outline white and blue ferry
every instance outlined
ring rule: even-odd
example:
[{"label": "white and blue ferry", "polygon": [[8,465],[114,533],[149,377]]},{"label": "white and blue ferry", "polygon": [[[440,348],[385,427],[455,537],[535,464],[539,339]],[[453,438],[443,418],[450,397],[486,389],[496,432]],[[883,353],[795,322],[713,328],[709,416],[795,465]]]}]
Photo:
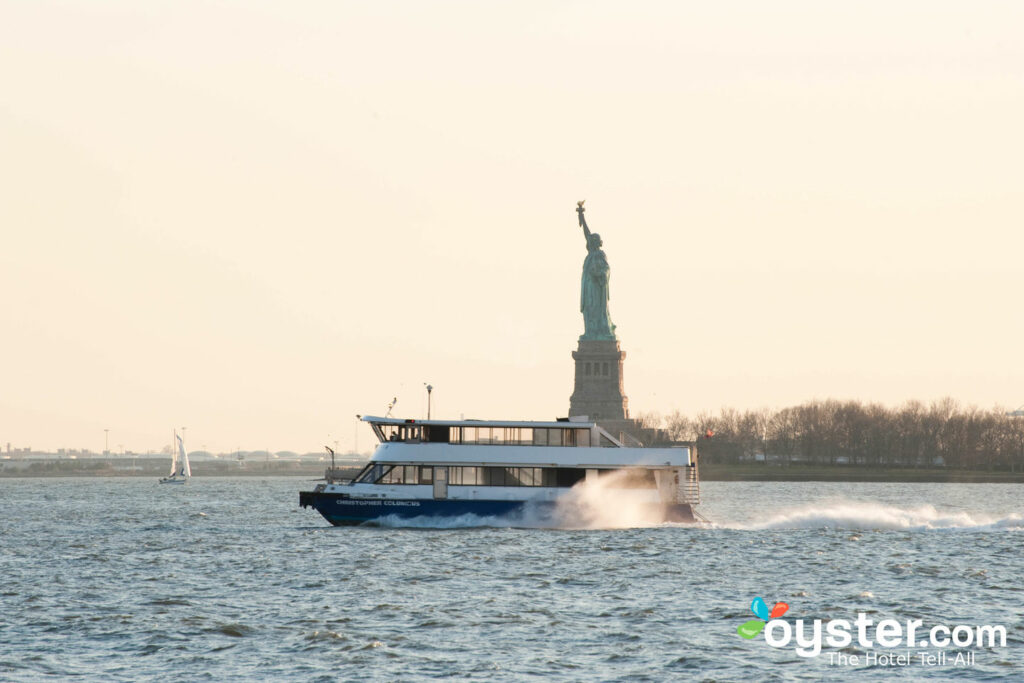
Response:
[{"label": "white and blue ferry", "polygon": [[700,502],[696,455],[691,447],[650,448],[627,446],[588,418],[571,418],[549,422],[457,420],[421,420],[366,416],[361,419],[369,424],[380,442],[369,462],[351,482],[328,481],[300,494],[300,506],[314,508],[333,525],[379,524],[386,518],[399,521],[422,517],[456,517],[470,514],[482,517],[513,517],[529,512],[535,514],[553,513],[557,505],[577,484],[609,493],[607,505],[614,506],[625,500],[650,512],[656,521],[695,522],[700,519],[692,507]]}]

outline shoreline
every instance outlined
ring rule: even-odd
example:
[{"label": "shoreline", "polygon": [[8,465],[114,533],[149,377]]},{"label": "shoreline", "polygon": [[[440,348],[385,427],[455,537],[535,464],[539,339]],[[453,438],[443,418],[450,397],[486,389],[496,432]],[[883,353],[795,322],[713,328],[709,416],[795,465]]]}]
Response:
[{"label": "shoreline", "polygon": [[707,464],[699,465],[701,481],[762,481],[791,482],[864,482],[921,483],[1024,483],[1024,472],[996,472],[937,469],[877,468],[838,466],[784,466],[751,464],[735,465]]},{"label": "shoreline", "polygon": [[[996,472],[936,469],[876,468],[841,466],[786,466],[755,464],[703,464],[698,467],[702,482],[730,481],[815,482],[881,482],[904,483],[1024,483],[1024,472]],[[267,466],[261,464],[257,467],[244,467],[233,469],[219,467],[208,471],[193,466],[193,476],[201,478],[215,478],[285,476],[323,479],[326,470],[320,463],[315,466],[291,463]],[[0,479],[51,478],[159,478],[167,475],[165,469],[136,471],[105,469],[73,469],[55,468],[43,470],[14,469],[0,470]],[[361,467],[339,468],[339,476],[350,476],[358,472]]]},{"label": "shoreline", "polygon": [[[159,479],[168,475],[167,469],[162,466],[158,469],[152,467],[133,469],[108,467],[70,467],[65,462],[58,466],[15,468],[0,468],[0,479],[53,478],[154,478]],[[288,476],[323,479],[327,468],[322,463],[308,464],[286,462],[267,465],[263,463],[240,467],[234,465],[228,466],[207,467],[192,465],[192,477],[208,478],[219,477],[243,477]],[[351,468],[353,474],[358,472],[359,468]],[[339,471],[349,471],[349,468],[339,468]]]}]

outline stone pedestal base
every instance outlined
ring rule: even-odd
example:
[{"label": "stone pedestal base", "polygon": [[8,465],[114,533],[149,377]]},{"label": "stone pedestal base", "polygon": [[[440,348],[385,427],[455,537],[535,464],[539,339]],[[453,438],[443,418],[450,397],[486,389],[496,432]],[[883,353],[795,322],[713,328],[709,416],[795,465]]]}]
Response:
[{"label": "stone pedestal base", "polygon": [[577,351],[572,353],[575,363],[575,380],[574,391],[570,399],[570,416],[580,416],[585,415],[597,422],[629,420],[628,399],[623,392],[623,361],[626,355],[621,349],[618,340],[580,340]]}]

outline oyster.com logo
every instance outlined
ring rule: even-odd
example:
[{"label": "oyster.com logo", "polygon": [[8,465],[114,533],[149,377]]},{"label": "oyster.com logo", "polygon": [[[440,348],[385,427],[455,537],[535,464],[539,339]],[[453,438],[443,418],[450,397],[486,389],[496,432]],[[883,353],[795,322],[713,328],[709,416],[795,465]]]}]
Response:
[{"label": "oyster.com logo", "polygon": [[[1003,625],[940,624],[927,628],[921,619],[909,619],[903,622],[892,619],[882,619],[876,622],[873,616],[859,611],[854,620],[839,618],[805,620],[797,619],[792,623],[780,618],[789,610],[789,605],[779,601],[770,609],[762,597],[756,597],[751,604],[751,610],[757,619],[748,620],[737,628],[738,635],[749,641],[763,632],[766,644],[774,648],[794,647],[795,653],[804,659],[822,655],[823,646],[841,651],[828,653],[829,665],[908,666],[914,663],[924,666],[973,666],[977,649],[990,650],[1006,647],[1007,628]],[[852,653],[842,651],[854,645],[864,652]],[[959,648],[960,652],[948,653],[950,648]]]},{"label": "oyster.com logo", "polygon": [[760,634],[769,620],[778,618],[784,615],[789,608],[789,604],[782,602],[776,602],[771,611],[762,597],[757,597],[752,601],[751,608],[752,613],[759,618],[750,620],[737,627],[737,633],[742,637],[749,640]]}]

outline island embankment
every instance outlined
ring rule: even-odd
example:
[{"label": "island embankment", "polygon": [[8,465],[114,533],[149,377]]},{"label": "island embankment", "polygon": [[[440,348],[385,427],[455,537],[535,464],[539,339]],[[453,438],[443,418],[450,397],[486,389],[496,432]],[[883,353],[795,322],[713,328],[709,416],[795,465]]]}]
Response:
[{"label": "island embankment", "polygon": [[[700,463],[700,477],[705,481],[882,482],[987,483],[1024,483],[1024,472],[963,470],[940,468],[911,468],[802,464],[781,465],[758,463]],[[0,466],[0,478],[51,477],[158,477],[166,475],[166,462],[132,463],[129,459],[85,460],[64,459],[26,463],[20,467]],[[199,477],[289,476],[323,478],[327,469],[321,462],[277,461],[242,462],[202,461],[192,463],[193,475]],[[360,471],[362,463],[340,463],[333,474],[336,479],[350,479]]]},{"label": "island embankment", "polygon": [[[169,460],[165,458],[125,458],[55,459],[0,460],[0,478],[65,477],[162,477],[167,475]],[[317,461],[278,460],[255,461],[207,460],[192,461],[191,468],[193,477],[299,476],[309,478],[323,478],[330,464]],[[348,462],[338,464],[334,477],[339,478],[348,478],[357,474],[362,465]]]},{"label": "island embankment", "polygon": [[740,481],[847,482],[998,483],[1024,483],[1024,472],[957,470],[941,468],[895,468],[855,466],[800,465],[778,466],[753,463],[733,464],[716,464],[700,464],[700,476],[703,481]]}]

